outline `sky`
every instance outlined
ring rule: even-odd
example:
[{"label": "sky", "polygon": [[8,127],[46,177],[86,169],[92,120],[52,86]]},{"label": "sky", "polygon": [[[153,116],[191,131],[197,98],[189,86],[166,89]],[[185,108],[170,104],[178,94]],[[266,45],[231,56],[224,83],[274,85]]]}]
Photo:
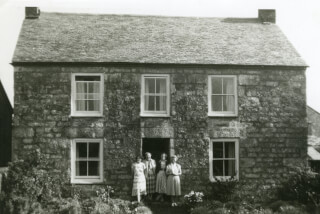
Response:
[{"label": "sky", "polygon": [[39,6],[41,11],[54,12],[91,13],[116,14],[160,15],[167,16],[223,17],[257,17],[258,9],[276,9],[277,17],[276,23],[281,29],[309,66],[306,73],[307,81],[307,105],[320,112],[320,0],[0,0],[0,79],[13,106],[13,68],[10,64],[13,54],[24,16],[24,6]]}]

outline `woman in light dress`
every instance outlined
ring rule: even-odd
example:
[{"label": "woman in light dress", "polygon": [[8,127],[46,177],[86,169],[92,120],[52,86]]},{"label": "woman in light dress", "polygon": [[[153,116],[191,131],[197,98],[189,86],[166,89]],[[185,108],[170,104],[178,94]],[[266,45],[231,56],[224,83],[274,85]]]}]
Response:
[{"label": "woman in light dress", "polygon": [[141,195],[145,195],[146,193],[146,186],[145,171],[146,167],[144,163],[141,162],[142,160],[141,156],[137,156],[136,161],[136,162],[132,164],[133,183],[132,194],[132,196],[137,196],[137,200],[139,204],[140,203],[141,197]]},{"label": "woman in light dress", "polygon": [[166,181],[167,183],[166,168],[167,161],[166,159],[167,155],[164,153],[162,153],[161,156],[161,160],[159,161],[160,169],[157,175],[156,182],[156,191],[159,195],[157,196],[157,200],[165,201],[164,200],[164,196],[166,193]]},{"label": "woman in light dress", "polygon": [[177,159],[177,155],[176,157],[175,155],[171,157],[171,163],[167,166],[166,171],[166,172],[168,176],[167,181],[167,185],[166,192],[167,190],[167,195],[171,196],[172,207],[173,206],[177,206],[177,203],[176,203],[178,196],[182,195],[181,194],[180,177],[181,173],[182,175],[181,167],[180,165],[176,163]]}]

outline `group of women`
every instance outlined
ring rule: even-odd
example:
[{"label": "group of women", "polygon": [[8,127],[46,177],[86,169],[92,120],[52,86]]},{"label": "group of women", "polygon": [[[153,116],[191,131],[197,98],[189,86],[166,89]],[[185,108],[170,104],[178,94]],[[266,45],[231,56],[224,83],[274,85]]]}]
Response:
[{"label": "group of women", "polygon": [[136,196],[139,203],[142,195],[147,195],[147,198],[151,200],[154,193],[158,193],[157,200],[164,201],[164,196],[167,195],[171,197],[172,206],[177,206],[177,202],[176,204],[177,197],[181,195],[180,177],[181,173],[181,166],[177,163],[177,156],[171,156],[171,163],[167,165],[167,156],[164,152],[161,156],[159,163],[160,169],[156,175],[156,168],[157,164],[151,157],[151,153],[147,152],[145,155],[147,159],[143,160],[141,156],[137,156],[136,162],[132,164],[133,181],[132,196]]}]

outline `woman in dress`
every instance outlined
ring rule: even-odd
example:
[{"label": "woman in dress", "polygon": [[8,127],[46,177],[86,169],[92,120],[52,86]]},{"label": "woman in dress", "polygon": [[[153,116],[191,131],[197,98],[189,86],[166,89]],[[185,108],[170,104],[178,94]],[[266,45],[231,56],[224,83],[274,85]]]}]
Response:
[{"label": "woman in dress", "polygon": [[146,167],[145,173],[146,177],[146,183],[147,189],[148,199],[151,200],[154,193],[155,193],[156,185],[155,175],[156,175],[155,171],[156,167],[156,163],[155,160],[151,159],[151,153],[147,152],[144,154],[146,155],[146,159],[144,162],[144,163]]},{"label": "woman in dress", "polygon": [[175,155],[171,157],[171,163],[167,166],[166,170],[167,176],[168,174],[167,183],[167,195],[171,196],[172,207],[173,206],[177,206],[177,203],[176,203],[178,196],[182,195],[181,194],[180,177],[181,173],[182,175],[181,167],[180,165],[176,163],[177,159],[177,155],[176,157]]},{"label": "woman in dress", "polygon": [[164,194],[166,194],[166,178],[167,180],[165,169],[166,171],[166,166],[167,162],[166,157],[168,156],[164,153],[162,154],[161,155],[161,160],[159,161],[160,169],[157,175],[156,184],[156,191],[159,195],[158,194],[157,200],[165,201],[164,200]]},{"label": "woman in dress", "polygon": [[132,164],[133,183],[132,194],[132,196],[137,196],[137,200],[139,204],[141,197],[141,195],[146,195],[146,181],[144,172],[146,167],[144,163],[141,162],[142,160],[141,156],[137,156],[136,161],[136,162]]}]

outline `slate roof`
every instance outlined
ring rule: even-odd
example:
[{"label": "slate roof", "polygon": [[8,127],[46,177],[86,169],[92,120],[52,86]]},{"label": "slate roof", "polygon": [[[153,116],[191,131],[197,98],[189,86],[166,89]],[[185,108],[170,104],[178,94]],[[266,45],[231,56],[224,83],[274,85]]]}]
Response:
[{"label": "slate roof", "polygon": [[185,17],[146,16],[112,15],[69,14],[61,13],[42,13],[39,19],[25,19],[20,34],[13,59],[13,64],[17,62],[110,62],[182,64],[227,65],[265,65],[288,66],[307,66],[276,24],[262,24],[258,18],[247,19],[235,18],[207,18]]},{"label": "slate roof", "polygon": [[314,148],[310,146],[308,146],[308,157],[312,160],[320,160],[320,153]]}]

